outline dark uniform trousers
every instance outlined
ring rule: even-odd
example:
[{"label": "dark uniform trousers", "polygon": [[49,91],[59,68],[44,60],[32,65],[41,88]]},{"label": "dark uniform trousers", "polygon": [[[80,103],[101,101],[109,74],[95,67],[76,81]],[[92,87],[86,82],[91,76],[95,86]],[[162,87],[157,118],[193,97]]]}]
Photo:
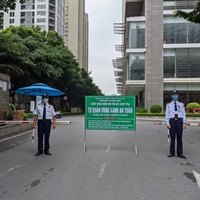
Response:
[{"label": "dark uniform trousers", "polygon": [[177,153],[178,155],[183,153],[182,135],[183,133],[183,119],[181,118],[177,118],[179,119],[171,118],[169,122],[171,126],[170,133],[171,140],[170,149],[170,154],[175,154],[175,141],[177,135]]},{"label": "dark uniform trousers", "polygon": [[43,135],[45,135],[45,146],[44,151],[48,151],[50,147],[49,142],[50,134],[51,126],[51,122],[52,124],[51,120],[38,120],[38,151],[43,151]]}]

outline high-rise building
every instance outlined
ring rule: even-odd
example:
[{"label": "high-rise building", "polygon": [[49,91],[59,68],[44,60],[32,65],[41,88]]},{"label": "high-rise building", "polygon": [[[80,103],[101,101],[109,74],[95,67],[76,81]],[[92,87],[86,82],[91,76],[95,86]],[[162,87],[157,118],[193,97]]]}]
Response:
[{"label": "high-rise building", "polygon": [[121,51],[123,56],[112,61],[115,69],[116,81],[117,87],[119,94],[128,95],[135,95],[137,98],[137,106],[146,108],[149,110],[152,104],[160,104],[164,109],[167,102],[171,100],[171,91],[176,88],[179,92],[180,100],[186,104],[192,101],[199,102],[200,90],[200,36],[200,25],[189,22],[181,18],[175,17],[173,14],[175,10],[179,10],[192,11],[196,6],[197,0],[123,0],[123,23],[114,24],[115,33],[123,35],[123,45],[116,45],[116,50]]},{"label": "high-rise building", "polygon": [[18,1],[16,4],[16,8],[17,9],[6,12],[1,11],[0,13],[2,16],[2,24],[0,28],[4,29],[10,26],[10,25],[19,26],[25,26],[29,27],[38,25],[41,29],[42,30],[47,30],[45,31],[53,30],[57,31],[63,38],[64,40],[65,34],[65,0],[26,0],[25,4],[20,4]]},{"label": "high-rise building", "polygon": [[85,0],[26,0],[25,4],[16,3],[16,9],[6,12],[0,11],[0,29],[5,29],[11,25],[18,26],[25,26],[29,27],[38,25],[41,29],[47,31],[54,30],[58,32],[62,36],[65,41],[66,45],[76,58],[81,68],[82,66],[88,72],[88,29],[89,25],[88,20],[88,16],[85,12]]},{"label": "high-rise building", "polygon": [[66,7],[65,16],[66,14],[65,25],[66,26],[65,33],[65,42],[69,49],[75,56],[80,66],[81,67],[88,71],[88,20],[88,16],[85,12],[85,0],[65,0]]}]

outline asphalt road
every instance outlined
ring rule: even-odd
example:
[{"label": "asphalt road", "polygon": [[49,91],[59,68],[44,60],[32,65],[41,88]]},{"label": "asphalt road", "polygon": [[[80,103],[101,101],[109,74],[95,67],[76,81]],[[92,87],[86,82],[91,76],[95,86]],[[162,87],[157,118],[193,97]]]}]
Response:
[{"label": "asphalt road", "polygon": [[[37,140],[33,145],[31,142],[31,133],[26,134],[0,142],[0,200],[200,200],[200,190],[193,174],[193,170],[200,174],[200,127],[194,126],[188,127],[184,132],[184,153],[187,157],[187,161],[178,157],[168,158],[169,150],[169,145],[167,142],[167,131],[165,125],[154,125],[153,122],[139,121],[137,123],[136,140],[135,137],[135,132],[117,131],[87,131],[87,150],[85,155],[82,155],[83,150],[84,132],[84,116],[74,116],[64,117],[60,120],[71,120],[72,125],[58,125],[56,129],[52,130],[50,142],[52,156],[42,155],[36,158],[34,155],[37,149]],[[134,145],[136,144],[138,148],[138,158],[134,152]]]}]

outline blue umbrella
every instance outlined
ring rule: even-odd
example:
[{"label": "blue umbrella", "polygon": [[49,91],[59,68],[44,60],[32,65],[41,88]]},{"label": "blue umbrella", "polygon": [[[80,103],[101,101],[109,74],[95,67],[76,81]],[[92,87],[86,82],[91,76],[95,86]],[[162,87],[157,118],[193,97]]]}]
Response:
[{"label": "blue umbrella", "polygon": [[16,93],[25,95],[34,96],[42,96],[43,94],[47,94],[49,96],[59,96],[65,94],[65,93],[57,89],[51,87],[46,84],[41,83],[38,83],[34,84],[30,85],[32,86],[23,87],[16,90],[15,91]]}]

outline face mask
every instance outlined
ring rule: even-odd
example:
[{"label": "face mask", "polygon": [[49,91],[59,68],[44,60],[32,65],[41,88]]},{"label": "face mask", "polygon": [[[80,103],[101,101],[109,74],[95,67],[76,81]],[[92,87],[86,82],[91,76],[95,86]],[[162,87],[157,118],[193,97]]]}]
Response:
[{"label": "face mask", "polygon": [[48,103],[48,99],[46,98],[44,98],[43,101],[44,104],[47,104]]},{"label": "face mask", "polygon": [[178,99],[178,95],[173,95],[172,98],[173,100],[177,100]]}]

